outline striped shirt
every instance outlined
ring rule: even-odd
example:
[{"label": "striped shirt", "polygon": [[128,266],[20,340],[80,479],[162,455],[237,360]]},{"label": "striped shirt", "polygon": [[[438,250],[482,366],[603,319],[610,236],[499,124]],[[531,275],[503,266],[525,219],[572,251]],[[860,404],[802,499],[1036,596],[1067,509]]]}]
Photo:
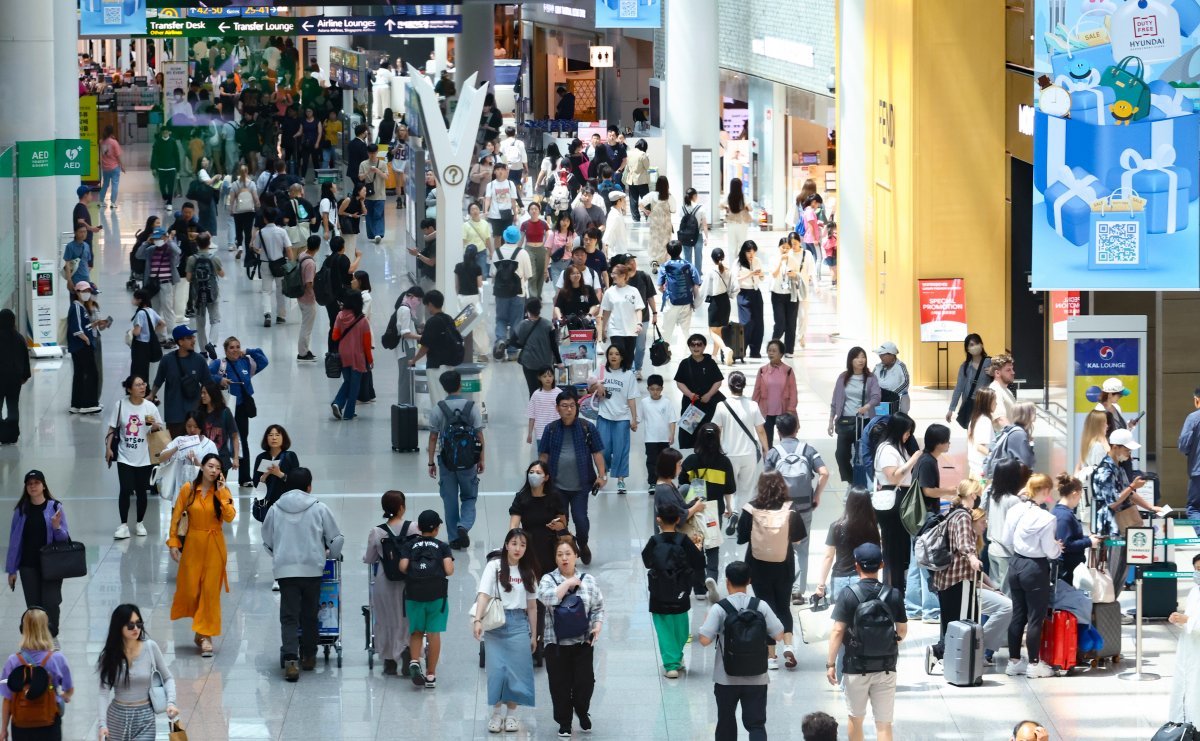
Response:
[{"label": "striped shirt", "polygon": [[533,437],[534,441],[539,441],[547,424],[559,418],[556,399],[559,393],[559,389],[555,388],[549,391],[538,389],[533,392],[528,401],[526,415],[534,422]]}]

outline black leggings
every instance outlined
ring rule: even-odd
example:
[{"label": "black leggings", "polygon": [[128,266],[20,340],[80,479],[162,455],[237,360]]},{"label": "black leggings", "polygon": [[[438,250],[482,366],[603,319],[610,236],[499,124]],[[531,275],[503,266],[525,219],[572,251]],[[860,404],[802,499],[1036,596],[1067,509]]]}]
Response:
[{"label": "black leggings", "polygon": [[[793,618],[791,610],[791,589],[795,577],[794,568],[794,560],[789,548],[788,557],[782,563],[767,563],[752,559],[749,564],[754,595],[769,606],[782,623],[785,635],[793,632]],[[775,645],[774,639],[768,639],[768,645]]]},{"label": "black leggings", "polygon": [[134,466],[118,462],[119,492],[119,510],[122,524],[127,524],[131,494],[135,494],[137,503],[137,523],[143,522],[147,507],[152,466]]},{"label": "black leggings", "polygon": [[849,486],[853,483],[853,467],[852,463],[853,447],[859,441],[856,428],[849,431],[837,433],[837,445],[835,455],[840,477],[843,483]]},{"label": "black leggings", "polygon": [[894,489],[895,501],[892,507],[886,510],[876,510],[876,514],[881,536],[881,543],[884,559],[884,569],[885,577],[881,581],[904,594],[906,586],[906,574],[910,560],[911,538],[900,519],[900,502],[905,492],[905,489]]},{"label": "black leggings", "polygon": [[[938,598],[940,613],[940,630],[939,639],[934,647],[935,654],[939,659],[943,656],[945,635],[949,624],[960,619],[963,599],[966,595],[965,586],[966,582],[961,581],[936,593]],[[968,615],[967,620],[975,620],[976,616]]]},{"label": "black leggings", "polygon": [[252,237],[254,223],[256,215],[254,211],[243,213],[237,213],[233,214],[233,218],[235,227],[235,241],[238,247],[249,249]]},{"label": "black leggings", "polygon": [[773,312],[773,322],[772,339],[778,339],[783,338],[785,353],[789,354],[794,353],[799,306],[799,301],[792,301],[790,295],[771,292],[771,297]]},{"label": "black leggings", "polygon": [[1020,660],[1021,634],[1025,632],[1027,656],[1030,662],[1036,662],[1039,657],[1043,624],[1051,601],[1050,568],[1047,558],[1034,559],[1014,554],[1010,559],[1007,583],[1008,591],[1013,603],[1013,616],[1008,631],[1009,657]]}]

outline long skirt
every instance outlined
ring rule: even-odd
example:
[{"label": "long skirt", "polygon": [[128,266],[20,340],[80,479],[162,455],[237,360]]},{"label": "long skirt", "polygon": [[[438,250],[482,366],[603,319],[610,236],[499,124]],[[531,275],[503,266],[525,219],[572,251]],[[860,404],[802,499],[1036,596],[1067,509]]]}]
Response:
[{"label": "long skirt", "polygon": [[487,676],[488,704],[511,703],[532,707],[535,703],[534,691],[533,664],[528,617],[525,610],[505,610],[506,621],[502,627],[485,633]]}]

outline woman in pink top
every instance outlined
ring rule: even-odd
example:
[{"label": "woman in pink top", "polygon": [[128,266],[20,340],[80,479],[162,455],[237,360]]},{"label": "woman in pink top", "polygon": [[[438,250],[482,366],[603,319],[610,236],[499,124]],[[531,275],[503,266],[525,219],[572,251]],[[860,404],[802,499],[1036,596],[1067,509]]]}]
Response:
[{"label": "woman in pink top", "polygon": [[363,295],[357,291],[349,291],[342,300],[342,309],[336,317],[332,332],[333,348],[340,354],[342,383],[331,405],[334,419],[347,420],[355,418],[355,407],[362,378],[373,365],[371,328],[363,312]]},{"label": "woman in pink top", "polygon": [[796,380],[794,372],[790,366],[783,363],[784,345],[779,339],[768,341],[767,348],[768,363],[759,369],[752,395],[752,399],[757,402],[765,421],[764,425],[769,445],[773,445],[776,418],[783,413],[796,414],[798,397]]},{"label": "woman in pink top", "polygon": [[112,193],[109,203],[110,209],[117,209],[117,204],[120,176],[124,169],[122,158],[122,148],[115,136],[114,127],[110,125],[105,127],[102,138],[99,144],[102,183],[99,201],[101,208],[111,183]]}]

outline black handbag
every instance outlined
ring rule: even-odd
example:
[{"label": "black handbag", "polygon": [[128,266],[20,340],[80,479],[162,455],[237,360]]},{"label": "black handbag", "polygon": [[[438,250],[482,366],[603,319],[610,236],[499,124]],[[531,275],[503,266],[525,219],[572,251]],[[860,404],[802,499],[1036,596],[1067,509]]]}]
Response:
[{"label": "black handbag", "polygon": [[[840,434],[856,433],[856,439],[861,435],[858,434],[861,429],[862,419],[856,415],[842,415],[837,418],[835,422],[835,433]],[[866,380],[864,377],[863,383],[862,398],[861,396],[859,407],[865,406]]]},{"label": "black handbag", "polygon": [[239,400],[237,406],[245,411],[242,411],[246,417],[251,419],[257,417],[257,410],[256,403],[252,395],[245,393],[242,396]]},{"label": "black handbag", "polygon": [[73,541],[68,538],[66,542],[54,542],[42,547],[40,551],[40,572],[43,580],[59,580],[69,578],[87,576],[86,549],[84,544],[78,541]]},{"label": "black handbag", "polygon": [[957,424],[964,429],[968,429],[974,405],[974,399],[979,379],[986,357],[981,359],[979,367],[977,368],[969,390],[963,399],[955,418]]},{"label": "black handbag", "polygon": [[275,278],[282,278],[286,273],[286,257],[281,257],[281,258],[270,260],[268,263],[268,268],[271,276]]},{"label": "black handbag", "polygon": [[1190,723],[1167,722],[1162,725],[1153,736],[1151,741],[1196,741],[1200,740],[1200,734],[1198,734],[1195,727]]},{"label": "black handbag", "polygon": [[[342,365],[341,356],[339,351],[330,351],[325,354],[324,363],[326,376],[331,379],[336,379],[341,378],[342,370]],[[347,329],[345,334],[338,340],[338,346],[340,349],[340,344],[350,332],[365,315],[360,315]]]}]

